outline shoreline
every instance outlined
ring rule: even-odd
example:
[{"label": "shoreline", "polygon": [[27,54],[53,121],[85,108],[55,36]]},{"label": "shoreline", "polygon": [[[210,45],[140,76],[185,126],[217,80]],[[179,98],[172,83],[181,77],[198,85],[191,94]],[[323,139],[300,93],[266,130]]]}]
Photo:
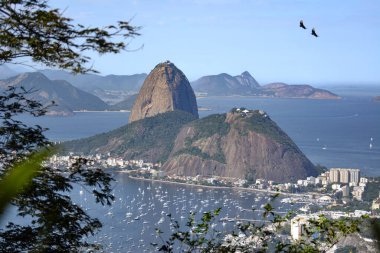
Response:
[{"label": "shoreline", "polygon": [[93,111],[87,110],[89,111],[85,110],[87,111],[79,110],[81,111],[72,111],[75,113],[89,113],[87,112],[93,113],[106,112],[104,113],[113,112],[118,112],[123,113],[130,112],[130,110],[117,110],[113,111],[109,110],[99,111]]},{"label": "shoreline", "polygon": [[209,96],[196,97],[197,99],[210,98],[240,98],[255,98],[274,99],[297,99],[316,100],[340,100],[344,97],[340,96],[339,96],[335,98],[330,98],[312,97],[283,97],[265,96],[246,95],[213,95]]},{"label": "shoreline", "polygon": [[[288,196],[303,197],[310,194],[304,193],[306,194],[291,193],[272,191],[258,189],[239,187],[218,186],[199,185],[199,184],[184,183],[165,180],[152,179],[136,177],[128,175],[130,179],[138,180],[156,182],[158,182],[170,184],[174,184],[188,186],[203,188],[214,189],[220,189],[224,190],[226,189],[242,191],[256,192],[260,192],[266,194],[279,194],[284,196]],[[322,194],[318,193],[313,193],[312,195],[322,196]],[[121,171],[117,171],[117,173],[126,173]]]}]

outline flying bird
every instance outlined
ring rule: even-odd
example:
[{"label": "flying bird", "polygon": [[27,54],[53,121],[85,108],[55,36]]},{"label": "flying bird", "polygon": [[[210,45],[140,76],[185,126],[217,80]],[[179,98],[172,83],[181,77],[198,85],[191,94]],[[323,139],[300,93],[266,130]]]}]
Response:
[{"label": "flying bird", "polygon": [[311,34],[312,35],[316,37],[318,37],[317,33],[316,33],[314,28],[313,27]]},{"label": "flying bird", "polygon": [[304,29],[307,29],[304,24],[303,21],[304,20],[301,20],[299,26]]}]

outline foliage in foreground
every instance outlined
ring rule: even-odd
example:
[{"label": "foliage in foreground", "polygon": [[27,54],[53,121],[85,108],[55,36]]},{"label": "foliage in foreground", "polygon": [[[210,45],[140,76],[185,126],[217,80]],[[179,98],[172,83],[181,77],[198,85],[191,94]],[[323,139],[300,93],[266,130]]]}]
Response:
[{"label": "foliage in foreground", "polygon": [[309,219],[302,238],[296,241],[290,240],[287,236],[282,233],[284,226],[290,222],[294,216],[291,212],[283,216],[276,213],[272,205],[268,202],[263,208],[263,222],[236,222],[236,229],[231,233],[226,235],[214,228],[221,210],[220,208],[213,211],[204,213],[198,222],[195,218],[196,213],[191,213],[184,228],[169,215],[172,233],[166,240],[162,231],[158,229],[155,230],[162,243],[157,248],[158,251],[165,252],[252,252],[275,252],[310,253],[325,252],[334,246],[343,238],[354,233],[359,232],[359,228],[366,216],[356,220],[351,218],[329,219],[323,215]]},{"label": "foliage in foreground", "polygon": [[29,185],[33,179],[41,169],[41,163],[54,153],[54,150],[50,148],[51,149],[44,149],[40,151],[34,153],[26,158],[25,160],[14,165],[9,171],[0,181],[0,218],[8,204],[10,203],[13,198],[17,197],[17,195],[21,193],[23,189],[27,189]]},{"label": "foliage in foreground", "polygon": [[[10,222],[6,227],[0,230],[0,252],[75,252],[98,248],[98,246],[87,242],[86,237],[96,232],[101,226],[99,220],[92,218],[71,200],[69,194],[75,184],[91,189],[96,201],[102,204],[110,204],[113,199],[110,186],[111,176],[98,169],[86,168],[87,161],[81,158],[68,169],[59,169],[41,166],[40,162],[49,154],[35,152],[51,145],[42,132],[46,130],[39,126],[28,126],[22,122],[18,116],[28,114],[36,117],[46,114],[46,108],[39,102],[29,98],[31,91],[24,88],[11,87],[0,94],[0,177],[1,207],[5,207],[9,202],[13,206],[22,225]],[[92,51],[100,54],[117,53],[127,48],[126,40],[138,35],[138,27],[132,26],[127,21],[120,21],[115,25],[109,25],[102,28],[84,26],[76,23],[70,18],[64,16],[61,10],[49,7],[47,0],[0,0],[0,65],[5,63],[22,64],[30,61],[47,66],[68,70],[75,73],[97,72],[88,64],[91,59],[86,53]],[[20,173],[25,176],[24,180],[16,181]],[[14,191],[11,186],[17,186]]]},{"label": "foliage in foreground", "polygon": [[86,167],[87,160],[79,159],[69,168],[53,168],[41,165],[41,161],[47,157],[51,151],[35,152],[51,145],[43,134],[44,129],[38,126],[28,126],[20,121],[17,116],[24,114],[30,114],[34,116],[41,116],[47,111],[41,104],[28,98],[29,91],[22,88],[12,87],[0,94],[0,156],[1,160],[0,177],[1,207],[5,206],[9,203],[15,207],[10,210],[15,210],[17,216],[16,220],[21,223],[9,222],[7,226],[0,230],[0,252],[76,252],[88,249],[98,249],[99,245],[87,242],[86,237],[93,234],[102,226],[98,219],[90,217],[81,207],[73,203],[69,195],[75,184],[82,186],[86,189],[91,189],[96,201],[102,204],[110,205],[114,197],[111,193],[110,185],[112,178],[101,170]]},{"label": "foliage in foreground", "polygon": [[[120,21],[114,25],[109,25],[102,28],[94,27],[86,27],[80,24],[75,24],[71,18],[65,17],[59,9],[51,8],[48,4],[48,0],[0,0],[0,65],[4,63],[23,63],[20,58],[28,57],[34,62],[41,63],[49,67],[55,67],[68,70],[76,73],[97,72],[90,67],[86,66],[90,61],[90,57],[84,54],[89,51],[95,51],[101,54],[110,53],[117,53],[127,48],[128,44],[124,40],[139,35],[138,31],[139,27],[132,26],[126,21]],[[119,41],[115,40],[116,37],[122,37]]]}]

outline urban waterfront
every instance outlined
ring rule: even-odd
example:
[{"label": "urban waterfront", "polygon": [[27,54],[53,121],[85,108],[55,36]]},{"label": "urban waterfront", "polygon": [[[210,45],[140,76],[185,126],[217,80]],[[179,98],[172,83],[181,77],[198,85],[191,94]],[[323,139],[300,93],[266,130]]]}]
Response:
[{"label": "urban waterfront", "polygon": [[[314,164],[319,164],[329,167],[347,167],[360,169],[364,175],[375,176],[380,175],[380,127],[380,103],[371,101],[371,97],[367,95],[345,97],[340,100],[283,99],[258,98],[246,97],[209,97],[198,99],[198,105],[212,110],[208,111],[199,111],[200,117],[216,113],[225,113],[234,107],[245,107],[251,109],[261,109],[267,112],[272,119],[283,129]],[[54,141],[63,141],[87,137],[115,129],[127,123],[129,112],[84,112],[68,117],[49,117],[37,118],[25,117],[21,119],[30,124],[38,124],[49,129],[46,133],[47,137]]]},{"label": "urban waterfront", "polygon": [[[164,232],[163,237],[168,237],[170,233],[168,214],[172,214],[173,218],[184,224],[191,211],[201,213],[223,207],[215,228],[224,231],[232,231],[234,223],[227,220],[241,219],[256,220],[263,216],[258,212],[251,212],[252,208],[259,209],[270,200],[270,194],[230,189],[203,190],[197,186],[188,186],[158,182],[130,179],[127,174],[112,172],[115,179],[114,192],[116,199],[111,207],[96,205],[84,188],[76,188],[73,194],[75,201],[89,211],[91,215],[100,218],[104,225],[102,231],[94,237],[94,240],[103,244],[107,252],[131,252],[156,251],[150,242],[160,243],[160,239],[156,238],[155,229],[160,228]],[[360,169],[363,175],[376,176],[380,175],[380,131],[380,103],[374,103],[366,98],[351,98],[333,101],[296,99],[266,99],[238,97],[210,98],[198,99],[199,105],[211,109],[210,111],[200,111],[201,117],[214,113],[224,113],[234,107],[242,107],[265,110],[270,116],[295,142],[311,161],[329,167],[344,167]],[[84,112],[71,117],[45,117],[39,120],[27,118],[28,122],[50,128],[47,134],[51,140],[60,141],[85,137],[111,130],[127,123],[129,112],[100,112],[96,113]],[[278,211],[284,213],[293,210],[304,210],[307,214],[315,201],[307,197],[293,201],[287,201],[285,196],[280,196],[274,204]]]}]

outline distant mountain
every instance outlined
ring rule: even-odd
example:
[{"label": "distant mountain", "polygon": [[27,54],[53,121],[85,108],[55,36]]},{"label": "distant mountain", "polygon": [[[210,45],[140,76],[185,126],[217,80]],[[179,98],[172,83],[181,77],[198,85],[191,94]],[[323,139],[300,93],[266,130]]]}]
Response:
[{"label": "distant mountain", "polygon": [[70,141],[64,143],[65,151],[70,152],[74,152],[80,154],[86,154],[109,153],[114,156],[121,157],[125,159],[141,159],[154,162],[165,161],[168,157],[173,147],[175,139],[181,127],[185,124],[196,119],[193,115],[184,111],[176,110],[160,114],[130,123],[124,126],[109,132],[78,140]]},{"label": "distant mountain", "polygon": [[110,75],[104,76],[93,74],[85,74],[75,75],[65,71],[59,70],[42,70],[38,72],[40,72],[47,76],[50,80],[65,80],[69,82],[74,86],[83,90],[95,94],[95,90],[114,90],[127,92],[134,93],[138,92],[147,75],[143,73],[144,74],[124,75]]},{"label": "distant mountain", "polygon": [[15,86],[19,87],[21,86],[28,90],[31,90],[35,91],[30,96],[43,104],[49,104],[53,101],[57,104],[49,109],[49,114],[69,115],[76,110],[105,110],[109,106],[99,98],[82,90],[76,88],[66,81],[60,80],[51,80],[41,73],[37,72],[31,72],[29,73],[25,73],[0,81],[0,87],[4,89],[9,86]]},{"label": "distant mountain", "polygon": [[233,76],[224,73],[216,75],[205,76],[191,83],[192,86],[195,91],[201,93],[207,93],[208,96],[228,96],[232,95],[249,96],[268,97],[291,98],[329,99],[337,99],[340,97],[329,91],[315,88],[309,85],[288,85],[284,83],[274,83],[261,86],[258,83],[246,70],[241,75]]},{"label": "distant mountain", "polygon": [[261,178],[278,182],[290,182],[317,174],[314,166],[280,127],[263,111],[255,110],[232,109],[228,114],[215,114],[186,124],[179,132],[174,143],[174,147],[168,159],[161,169],[169,175],[192,176],[194,177],[198,175],[210,177],[217,176],[254,180]]},{"label": "distant mountain", "polygon": [[218,176],[253,180],[261,178],[278,182],[290,182],[317,174],[315,167],[305,156],[287,134],[280,129],[275,122],[271,120],[265,112],[257,110],[242,110],[234,109],[226,114],[214,114],[198,120],[190,113],[178,110],[158,114],[154,116],[135,121],[115,130],[91,137],[64,143],[65,152],[73,152],[79,154],[86,154],[109,153],[113,156],[128,159],[141,159],[151,162],[164,162],[162,169],[168,175],[193,176],[199,175],[209,177]]},{"label": "distant mountain", "polygon": [[131,122],[156,115],[160,113],[164,113],[169,111],[180,110],[188,112],[192,114],[198,119],[198,113],[197,104],[194,92],[188,80],[182,71],[177,68],[173,63],[167,61],[157,65],[150,73],[145,80],[143,85],[140,90],[129,117],[129,122]]},{"label": "distant mountain", "polygon": [[[108,110],[113,111],[127,110],[131,110],[133,106],[135,101],[137,98],[138,94],[134,94],[129,96],[124,100],[120,102],[113,105],[110,105],[108,108]],[[198,110],[210,110],[209,108],[205,107],[200,107],[199,105]]]},{"label": "distant mountain", "polygon": [[5,64],[1,64],[3,65],[0,65],[0,80],[3,79],[4,79],[14,76],[18,74],[18,72],[12,69]]},{"label": "distant mountain", "polygon": [[[86,154],[109,153],[114,156],[121,157],[125,159],[141,159],[152,162],[164,162],[162,169],[169,175],[194,176],[219,176],[254,180],[258,178],[262,178],[279,182],[289,182],[317,174],[315,167],[305,156],[296,145],[265,112],[258,110],[232,109],[229,113],[212,115],[199,119],[195,95],[185,75],[172,63],[168,61],[159,64],[152,70],[146,79],[134,103],[129,119],[130,123],[118,129],[91,137],[79,140],[71,141],[64,144],[66,152],[72,152]],[[257,83],[247,72],[237,77],[222,75],[222,80],[236,80],[229,87],[245,87],[252,90],[259,88]]]},{"label": "distant mountain", "polygon": [[318,89],[313,87],[309,85],[288,85],[284,83],[272,83],[270,84],[264,85],[261,89],[264,93],[274,97],[291,98],[299,98],[322,99],[339,99],[339,96],[329,91],[322,89]]},{"label": "distant mountain", "polygon": [[208,95],[216,96],[233,95],[260,95],[261,93],[259,92],[260,86],[256,80],[248,73],[250,72],[245,71],[241,75],[237,76],[232,76],[228,74],[224,73],[217,75],[213,75],[205,76],[191,83],[193,89],[197,92],[208,93]]},{"label": "distant mountain", "polygon": [[113,111],[126,110],[131,110],[136,99],[138,95],[139,94],[134,94],[129,96],[124,100],[120,102],[113,105],[110,105],[108,109]]}]

